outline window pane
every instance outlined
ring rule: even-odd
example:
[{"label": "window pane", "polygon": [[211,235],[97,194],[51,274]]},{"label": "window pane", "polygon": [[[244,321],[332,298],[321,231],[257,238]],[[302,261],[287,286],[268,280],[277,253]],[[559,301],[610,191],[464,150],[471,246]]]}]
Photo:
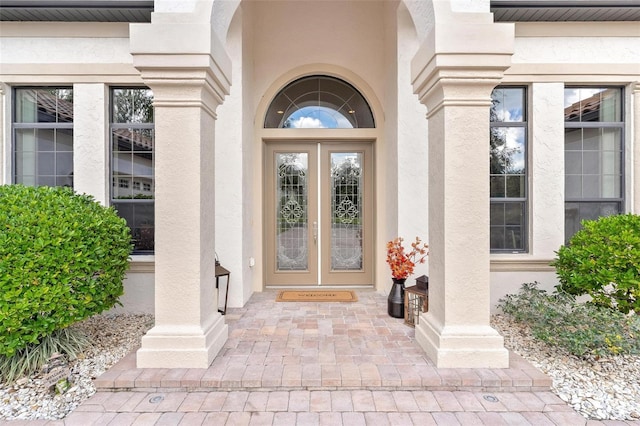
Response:
[{"label": "window pane", "polygon": [[518,173],[524,173],[526,165],[525,162],[525,129],[521,127],[492,127],[490,134],[490,173],[497,174],[507,173],[511,174]]},{"label": "window pane", "polygon": [[154,207],[153,203],[145,202],[113,202],[112,204],[120,216],[126,220],[127,224],[131,229],[132,235],[134,242],[134,250],[139,252],[142,251],[149,252],[154,250],[154,235],[155,231],[154,220]]},{"label": "window pane", "polygon": [[524,203],[505,203],[505,225],[515,225],[522,226],[524,223],[523,219],[524,217],[524,210],[523,212]]},{"label": "window pane", "polygon": [[[566,213],[566,236],[570,236],[579,228],[580,220],[593,215],[598,215],[600,202],[607,206],[611,202],[622,204],[620,200],[623,196],[622,130],[623,126],[621,111],[622,105],[622,88],[566,88],[565,93],[565,120],[577,122],[590,122],[588,127],[576,128],[574,123],[571,128],[565,128],[565,181]],[[608,122],[599,127],[593,127],[599,122]],[[582,205],[581,198],[586,204]]]},{"label": "window pane", "polygon": [[364,179],[362,172],[363,162],[363,154],[356,152],[347,153],[341,152],[331,152],[331,209],[332,213],[331,226],[331,270],[352,271],[362,270],[363,264],[363,256],[362,221],[363,217],[362,198]]},{"label": "window pane", "polygon": [[330,76],[307,76],[292,82],[280,91],[272,101],[265,117],[264,128],[371,128],[375,127],[373,115],[367,101],[357,89],[344,81]]},{"label": "window pane", "polygon": [[565,130],[565,151],[578,151],[582,150],[582,142],[583,134],[582,136],[583,129],[578,129],[570,128]]},{"label": "window pane", "polygon": [[112,115],[112,119],[114,123],[153,123],[154,117],[152,92],[150,89],[132,88],[114,89],[112,97],[113,102]]},{"label": "window pane", "polygon": [[581,223],[584,220],[595,220],[600,217],[613,215],[622,213],[621,203],[617,202],[569,202],[565,204],[565,243],[578,231],[582,228]]},{"label": "window pane", "polygon": [[601,146],[603,150],[614,151],[621,151],[622,147],[622,130],[615,128],[603,128],[601,134]]},{"label": "window pane", "polygon": [[504,248],[511,250],[520,250],[522,246],[522,227],[505,227],[505,241]]},{"label": "window pane", "polygon": [[604,175],[602,178],[602,198],[617,198],[621,197],[621,187],[620,189],[621,175]]},{"label": "window pane", "polygon": [[[16,129],[15,134],[16,141],[14,153],[15,168],[14,173],[14,182],[29,185],[37,185],[58,186],[58,181],[62,182],[63,186],[73,186],[73,155],[72,146],[66,143],[73,140],[73,132],[69,129]],[[63,147],[63,151],[54,151],[58,146]],[[61,140],[65,143],[57,143]]]},{"label": "window pane", "polygon": [[308,217],[309,196],[308,189],[308,153],[301,152],[299,153],[277,153],[275,157],[276,183],[276,198],[277,202],[275,221],[277,233],[274,249],[277,253],[276,271],[294,270],[307,270],[309,264],[308,251],[308,236],[306,230],[309,222]]},{"label": "window pane", "polygon": [[526,215],[527,177],[526,89],[522,87],[497,87],[492,94],[492,105],[490,111],[490,180],[490,243],[492,251],[526,251]]},{"label": "window pane", "polygon": [[585,87],[583,88],[565,88],[565,121],[570,122],[617,122],[622,121],[622,105],[621,100],[622,92],[620,88],[609,88]]},{"label": "window pane", "polygon": [[[111,121],[111,174],[112,188],[111,192],[112,204],[131,229],[135,252],[153,252],[154,248],[154,158],[153,121],[153,97],[150,89],[142,88],[112,89]],[[125,128],[121,123],[127,123]]]},{"label": "window pane", "polygon": [[112,151],[117,152],[117,151],[124,152],[129,152],[133,150],[132,133],[132,129],[116,129],[112,131]]},{"label": "window pane", "polygon": [[72,130],[68,129],[57,129],[55,133],[55,147],[56,151],[60,152],[64,151],[69,152],[73,152],[73,134]]},{"label": "window pane", "polygon": [[[565,193],[566,197],[565,210],[565,237],[566,241],[580,229],[582,219],[594,220],[601,216],[622,213],[623,199],[623,173],[622,152],[623,148],[622,131],[624,125],[622,111],[622,88],[584,87],[580,88],[565,88],[565,121],[573,122],[572,127],[565,130]],[[574,128],[581,122],[589,122],[588,127]],[[581,171],[578,167],[577,154],[581,154],[580,164]]]},{"label": "window pane", "polygon": [[73,93],[71,89],[41,88],[15,89],[15,115],[17,123],[73,123]]},{"label": "window pane", "polygon": [[37,93],[37,89],[19,89],[15,91],[15,121],[19,123],[34,123],[38,121]]},{"label": "window pane", "polygon": [[36,179],[36,184],[39,186],[55,186],[56,184],[56,180],[55,176],[46,176],[38,175]]},{"label": "window pane", "polygon": [[353,125],[346,116],[339,111],[330,108],[319,106],[313,107],[305,107],[298,110],[289,116],[285,122],[284,128],[353,128]]},{"label": "window pane", "polygon": [[590,174],[600,174],[600,160],[601,156],[597,151],[593,152],[585,151],[583,154],[583,172]]},{"label": "window pane", "polygon": [[[14,90],[14,110],[15,124],[20,124],[20,128],[14,128],[13,138],[14,142],[13,157],[14,161],[13,182],[28,185],[41,185],[54,186],[58,185],[73,186],[73,129],[69,127],[73,122],[73,91],[69,88],[19,88]],[[24,128],[33,123],[34,128]]]},{"label": "window pane", "polygon": [[565,175],[565,198],[570,199],[582,198],[582,175]]},{"label": "window pane", "polygon": [[35,129],[16,129],[14,135],[15,133],[15,147],[17,152],[36,151],[37,141],[38,143],[37,130]]},{"label": "window pane", "polygon": [[504,176],[490,176],[490,197],[499,197],[501,198],[505,196],[505,187],[506,181]]},{"label": "window pane", "polygon": [[131,175],[133,168],[133,162],[131,154],[114,154],[113,158],[112,167],[114,175]]},{"label": "window pane", "polygon": [[139,176],[153,176],[153,160],[151,155],[147,152],[141,153],[137,152],[132,154],[133,164],[133,174]]},{"label": "window pane", "polygon": [[600,188],[600,175],[583,175],[583,198],[599,198],[602,196]]},{"label": "window pane", "polygon": [[37,175],[51,175],[55,174],[55,153],[49,152],[39,152],[37,156]]},{"label": "window pane", "polygon": [[51,152],[55,151],[55,130],[51,129],[35,129],[34,133],[36,137],[38,151],[51,151]]},{"label": "window pane", "polygon": [[525,198],[525,177],[521,175],[519,176],[507,176],[506,181],[507,179],[507,192],[506,196],[509,198]]},{"label": "window pane", "polygon": [[69,176],[73,174],[73,154],[70,152],[58,152],[55,154],[56,168],[56,175]]},{"label": "window pane", "polygon": [[22,174],[24,175],[17,175],[15,179],[15,183],[20,184],[21,184],[28,186],[35,186],[36,184],[36,177],[33,175],[26,175]]},{"label": "window pane", "polygon": [[492,105],[490,113],[491,121],[494,122],[523,122],[525,117],[524,108],[524,88],[508,88],[504,87],[495,89],[492,94]]},{"label": "window pane", "polygon": [[565,153],[565,173],[572,175],[582,174],[582,152],[578,151],[569,151]]},{"label": "window pane", "polygon": [[583,145],[582,149],[586,151],[590,150],[591,151],[596,150],[594,151],[600,150],[600,146],[601,140],[602,129],[585,128],[587,129],[582,129]]},{"label": "window pane", "polygon": [[492,250],[498,250],[521,251],[525,249],[525,208],[526,204],[523,202],[491,202],[490,215],[490,240]]},{"label": "window pane", "polygon": [[501,250],[506,248],[505,246],[504,235],[505,229],[502,227],[490,227],[490,243],[491,249],[496,250]]},{"label": "window pane", "polygon": [[15,151],[15,163],[16,183],[22,183],[21,177],[29,175],[30,176],[36,176],[36,153],[28,151],[20,152],[22,151]]}]

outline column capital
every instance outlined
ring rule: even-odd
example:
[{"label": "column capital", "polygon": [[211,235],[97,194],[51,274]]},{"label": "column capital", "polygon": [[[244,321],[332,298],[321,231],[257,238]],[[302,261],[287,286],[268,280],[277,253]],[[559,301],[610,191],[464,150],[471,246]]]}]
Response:
[{"label": "column capital", "polygon": [[639,81],[632,83],[632,90],[634,95],[640,95],[640,81]]},{"label": "column capital", "polygon": [[[134,65],[138,69],[145,84],[154,91],[154,107],[167,107],[171,108],[188,107],[199,107],[215,118],[215,109],[224,102],[224,97],[229,94],[230,83],[214,64],[211,59],[203,55],[181,55],[180,57],[156,55],[134,55]],[[172,65],[166,65],[169,61]]]},{"label": "column capital", "polygon": [[462,102],[480,101],[483,106],[489,101],[485,92],[492,90],[501,80],[505,70],[510,67],[514,46],[514,24],[494,23],[486,18],[485,14],[472,14],[478,18],[470,18],[469,13],[457,20],[455,12],[436,23],[417,52],[411,64],[412,80],[413,87],[421,102],[431,109],[447,100]]},{"label": "column capital", "polygon": [[229,93],[231,82],[231,61],[221,43],[214,33],[210,24],[183,22],[167,22],[158,18],[150,24],[130,24],[130,47],[134,67],[140,71],[142,79],[154,92],[154,106],[161,107],[200,106],[215,118],[215,110]]}]

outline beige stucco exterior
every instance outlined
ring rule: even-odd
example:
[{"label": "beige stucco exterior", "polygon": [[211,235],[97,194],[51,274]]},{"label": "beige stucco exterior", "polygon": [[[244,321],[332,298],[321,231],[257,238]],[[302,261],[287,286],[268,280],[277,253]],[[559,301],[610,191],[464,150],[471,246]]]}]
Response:
[{"label": "beige stucco exterior", "polygon": [[[391,285],[384,244],[398,235],[411,239],[417,235],[430,244],[429,263],[417,267],[415,274],[430,276],[430,311],[416,329],[417,340],[439,367],[506,367],[509,359],[500,335],[489,326],[489,316],[501,296],[517,290],[522,282],[540,281],[547,289],[557,283],[549,262],[564,239],[563,87],[573,84],[612,85],[624,87],[625,126],[625,211],[640,213],[640,32],[636,23],[495,23],[486,0],[296,2],[292,1],[156,0],[151,24],[3,22],[0,31],[0,183],[12,183],[12,87],[62,85],[74,88],[74,187],[108,205],[110,199],[108,98],[110,86],[148,86],[153,90],[155,111],[155,203],[156,249],[154,255],[133,256],[120,310],[155,312],[156,326],[144,337],[137,357],[139,367],[208,367],[228,337],[224,317],[218,313],[213,269],[215,253],[231,273],[229,307],[242,307],[253,293],[264,290],[263,153],[265,140],[371,140],[375,149],[374,216],[374,290],[387,294]],[[491,92],[498,83],[526,86],[528,99],[528,249],[526,253],[493,255],[489,251],[489,193],[487,148]],[[366,97],[377,123],[373,129],[264,129],[263,120],[270,102],[282,87],[300,77],[316,74],[334,76],[349,82]]]}]

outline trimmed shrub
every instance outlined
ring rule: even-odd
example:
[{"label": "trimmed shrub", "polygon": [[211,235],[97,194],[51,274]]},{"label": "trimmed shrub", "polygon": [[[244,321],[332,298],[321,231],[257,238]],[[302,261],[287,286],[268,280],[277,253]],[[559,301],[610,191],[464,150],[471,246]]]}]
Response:
[{"label": "trimmed shrub", "polygon": [[510,316],[517,322],[529,327],[533,336],[548,345],[558,347],[574,355],[581,357],[640,353],[640,319],[638,315],[626,315],[618,311],[590,304],[578,303],[572,295],[557,292],[552,294],[538,288],[538,283],[523,284],[519,293],[507,295],[499,301],[499,307],[506,314]]},{"label": "trimmed shrub", "polygon": [[555,268],[560,282],[558,290],[574,295],[589,295],[595,305],[616,309],[624,313],[632,311],[640,312],[640,216],[631,214],[603,217],[595,221],[583,221],[583,228],[571,238],[568,245],[561,247],[557,253],[557,258],[551,263]]},{"label": "trimmed shrub", "polygon": [[123,282],[132,247],[130,232],[125,221],[119,217],[113,209],[102,206],[89,196],[75,194],[71,188],[29,187],[21,185],[0,185],[0,355],[10,357],[20,350],[38,344],[42,338],[88,317],[113,307],[123,293]]}]

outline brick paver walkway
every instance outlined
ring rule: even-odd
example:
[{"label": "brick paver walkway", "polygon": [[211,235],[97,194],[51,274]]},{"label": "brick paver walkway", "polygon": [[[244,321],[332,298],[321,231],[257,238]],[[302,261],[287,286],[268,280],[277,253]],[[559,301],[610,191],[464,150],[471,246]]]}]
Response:
[{"label": "brick paver walkway", "polygon": [[358,291],[359,302],[353,303],[275,303],[275,291],[255,293],[243,309],[228,309],[229,339],[209,369],[135,369],[135,354],[131,354],[97,380],[98,392],[61,421],[10,422],[11,424],[48,425],[349,425],[571,425],[640,425],[640,422],[588,421],[550,391],[551,380],[519,356],[511,353],[509,369],[437,369],[415,342],[413,328],[386,314],[386,297],[371,291]]}]

